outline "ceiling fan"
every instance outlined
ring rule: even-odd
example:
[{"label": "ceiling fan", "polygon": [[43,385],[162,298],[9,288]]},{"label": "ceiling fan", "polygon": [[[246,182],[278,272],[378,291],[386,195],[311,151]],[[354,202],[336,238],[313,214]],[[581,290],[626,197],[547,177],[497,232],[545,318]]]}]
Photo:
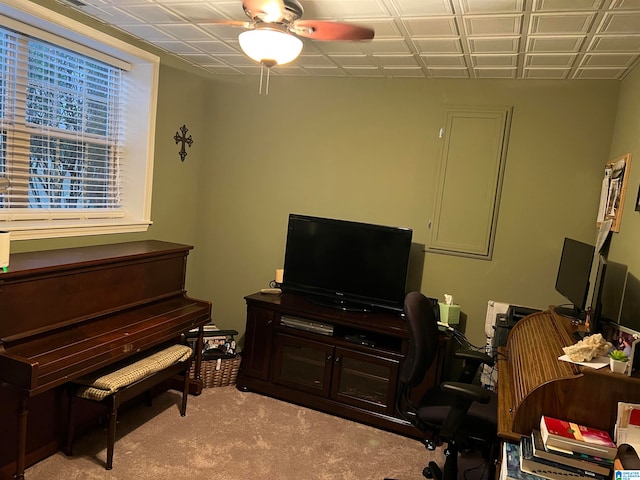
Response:
[{"label": "ceiling fan", "polygon": [[350,41],[371,40],[374,36],[374,30],[366,27],[333,21],[302,20],[304,9],[298,0],[243,0],[242,5],[245,13],[251,21],[222,20],[214,23],[219,23],[246,28],[247,30],[239,35],[240,46],[248,56],[269,68],[273,66],[287,63],[297,58],[302,49],[302,42],[299,37],[323,41],[345,40]]}]

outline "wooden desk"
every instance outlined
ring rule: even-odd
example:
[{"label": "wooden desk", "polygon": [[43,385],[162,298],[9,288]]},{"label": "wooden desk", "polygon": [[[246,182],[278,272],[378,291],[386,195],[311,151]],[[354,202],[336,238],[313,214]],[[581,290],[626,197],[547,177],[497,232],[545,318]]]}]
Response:
[{"label": "wooden desk", "polygon": [[609,372],[609,368],[597,369],[589,368],[558,360],[563,353],[562,347],[570,345],[577,341],[570,335],[571,325],[569,320],[558,315],[551,308],[546,311],[532,314],[519,321],[510,332],[506,346],[499,350],[498,369],[498,434],[501,439],[518,442],[522,435],[529,435],[534,428],[539,428],[540,415],[547,415],[606,430],[612,433],[616,418],[618,401],[640,403],[640,378]]}]

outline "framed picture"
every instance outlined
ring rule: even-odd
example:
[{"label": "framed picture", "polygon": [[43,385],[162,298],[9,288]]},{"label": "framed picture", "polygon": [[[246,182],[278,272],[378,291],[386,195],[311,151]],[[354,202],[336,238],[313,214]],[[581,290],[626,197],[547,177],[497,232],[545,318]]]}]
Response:
[{"label": "framed picture", "polygon": [[602,335],[607,341],[611,342],[614,348],[618,350],[624,350],[629,358],[629,363],[631,367],[627,371],[627,375],[631,376],[633,372],[637,371],[640,367],[640,333],[613,322],[607,322],[602,325]]},{"label": "framed picture", "polygon": [[598,229],[605,220],[612,220],[611,232],[619,232],[626,191],[630,168],[631,154],[627,154],[606,163],[603,180],[597,222]]}]

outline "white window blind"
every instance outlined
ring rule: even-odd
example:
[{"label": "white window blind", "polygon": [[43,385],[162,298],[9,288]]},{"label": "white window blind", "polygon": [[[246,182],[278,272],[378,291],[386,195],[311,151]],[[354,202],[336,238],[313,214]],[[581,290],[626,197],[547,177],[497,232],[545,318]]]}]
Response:
[{"label": "white window blind", "polygon": [[0,176],[6,176],[10,182],[9,191],[0,194],[0,221],[107,218],[123,217],[122,188],[126,175],[126,160],[123,155],[127,82],[123,71],[116,66],[35,37],[0,27],[0,133]]}]

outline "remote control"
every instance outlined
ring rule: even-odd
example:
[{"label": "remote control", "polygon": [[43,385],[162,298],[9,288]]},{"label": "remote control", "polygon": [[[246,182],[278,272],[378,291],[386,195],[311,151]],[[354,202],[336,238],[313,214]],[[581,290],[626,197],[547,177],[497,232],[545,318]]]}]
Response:
[{"label": "remote control", "polygon": [[279,288],[264,288],[260,290],[261,293],[266,294],[281,294],[282,292],[283,291]]}]

